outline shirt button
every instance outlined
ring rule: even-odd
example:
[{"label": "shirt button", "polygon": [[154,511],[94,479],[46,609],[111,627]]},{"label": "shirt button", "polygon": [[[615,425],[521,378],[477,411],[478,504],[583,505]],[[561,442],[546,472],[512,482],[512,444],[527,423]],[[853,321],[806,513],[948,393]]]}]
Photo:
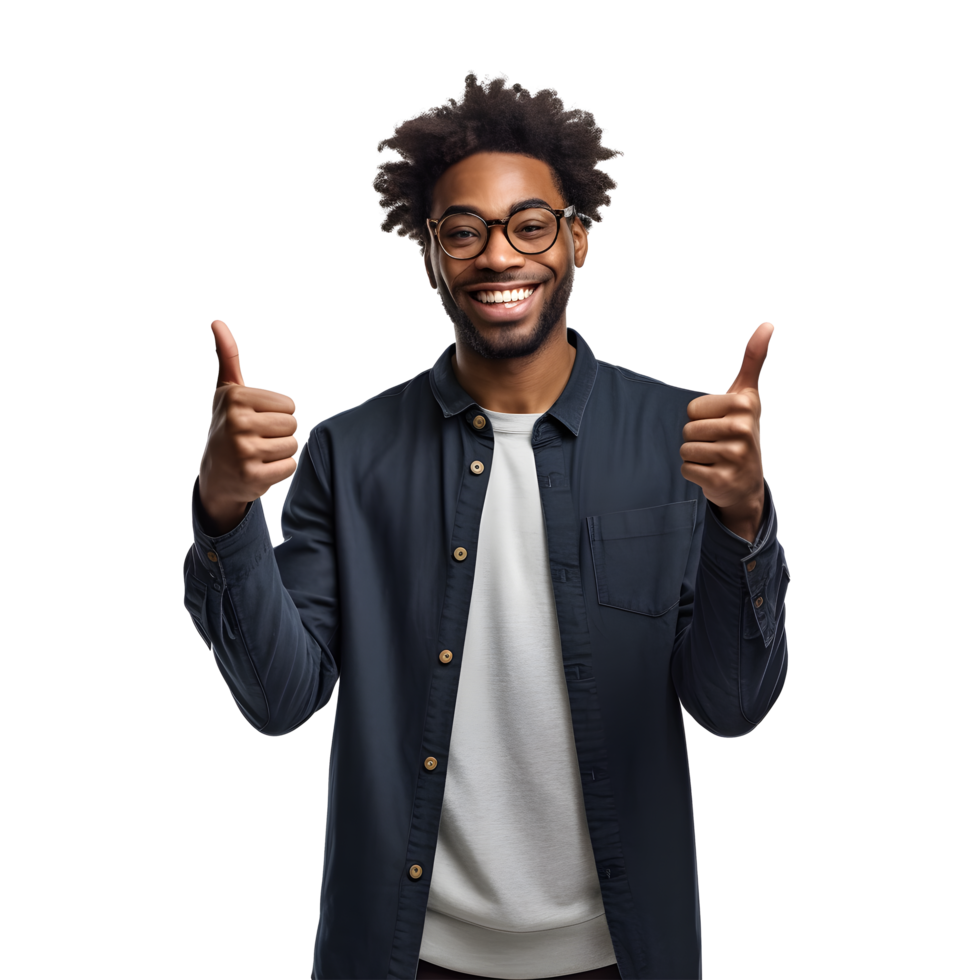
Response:
[{"label": "shirt button", "polygon": [[439,655],[439,659],[443,664],[447,664],[451,662],[453,658],[453,654],[451,650],[446,649],[441,651]]},{"label": "shirt button", "polygon": [[473,427],[478,430],[482,430],[486,426],[487,422],[485,417],[481,415],[474,416],[472,423]]},{"label": "shirt button", "polygon": [[762,606],[764,601],[763,596],[756,597],[755,603],[755,607],[758,608]]},{"label": "shirt button", "polygon": [[432,771],[437,767],[438,763],[435,757],[429,756],[424,761],[424,765],[427,770]]},{"label": "shirt button", "polygon": [[214,551],[208,551],[207,554],[208,559],[212,562],[218,562],[218,557]]},{"label": "shirt button", "polygon": [[413,864],[409,869],[409,876],[414,880],[420,878],[423,872],[421,866],[417,864]]},{"label": "shirt button", "polygon": [[481,461],[475,460],[470,465],[470,470],[473,474],[478,475],[482,474],[484,470],[484,465]]},{"label": "shirt button", "polygon": [[467,555],[467,549],[460,547],[454,550],[453,555],[456,560],[461,562],[466,559]]},{"label": "shirt button", "polygon": [[752,559],[746,566],[747,571],[752,572],[756,567],[756,561]]}]

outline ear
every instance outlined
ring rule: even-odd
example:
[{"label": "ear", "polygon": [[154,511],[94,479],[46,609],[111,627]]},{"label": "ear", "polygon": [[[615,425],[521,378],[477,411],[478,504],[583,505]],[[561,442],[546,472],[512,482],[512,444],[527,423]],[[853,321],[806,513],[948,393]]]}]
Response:
[{"label": "ear", "polygon": [[423,244],[423,258],[425,269],[431,286],[434,290],[438,288],[431,260],[431,256],[430,239],[426,239]]},{"label": "ear", "polygon": [[573,241],[573,255],[574,263],[577,268],[581,268],[584,264],[588,250],[588,233],[580,219],[576,216],[574,220],[570,223],[570,228]]}]

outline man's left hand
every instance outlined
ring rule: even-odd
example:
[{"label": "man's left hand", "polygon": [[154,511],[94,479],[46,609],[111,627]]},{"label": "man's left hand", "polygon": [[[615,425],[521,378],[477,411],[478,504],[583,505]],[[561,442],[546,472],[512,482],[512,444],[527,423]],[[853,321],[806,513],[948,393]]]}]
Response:
[{"label": "man's left hand", "polygon": [[705,395],[690,401],[687,410],[690,421],[683,429],[684,442],[680,450],[682,475],[688,480],[701,486],[707,499],[718,507],[725,526],[752,543],[759,530],[764,507],[764,489],[760,442],[760,425],[761,405],[758,388],[759,377],[774,327],[768,322],[759,326],[748,342],[739,375],[725,395]]}]

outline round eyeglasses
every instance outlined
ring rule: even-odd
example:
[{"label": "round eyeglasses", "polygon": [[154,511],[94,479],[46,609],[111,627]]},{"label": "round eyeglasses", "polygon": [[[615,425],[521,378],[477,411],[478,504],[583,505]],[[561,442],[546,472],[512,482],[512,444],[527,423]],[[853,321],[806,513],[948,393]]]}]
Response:
[{"label": "round eyeglasses", "polygon": [[540,206],[521,208],[505,219],[486,220],[478,215],[466,212],[449,214],[440,219],[427,219],[429,227],[433,230],[441,248],[450,257],[456,259],[471,259],[480,255],[488,246],[491,226],[501,225],[508,242],[518,252],[528,255],[540,254],[550,249],[557,241],[562,217],[570,220],[577,214],[574,205],[559,211]]}]

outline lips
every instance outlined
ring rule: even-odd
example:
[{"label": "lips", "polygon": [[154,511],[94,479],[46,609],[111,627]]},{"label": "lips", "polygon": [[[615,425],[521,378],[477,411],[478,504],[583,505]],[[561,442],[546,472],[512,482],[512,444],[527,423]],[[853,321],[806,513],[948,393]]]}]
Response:
[{"label": "lips", "polygon": [[[504,320],[512,321],[526,315],[531,307],[534,295],[542,284],[535,282],[515,288],[485,288],[468,291],[466,294],[480,316],[485,319],[497,321]],[[487,286],[503,286],[503,284],[487,284]]]}]

